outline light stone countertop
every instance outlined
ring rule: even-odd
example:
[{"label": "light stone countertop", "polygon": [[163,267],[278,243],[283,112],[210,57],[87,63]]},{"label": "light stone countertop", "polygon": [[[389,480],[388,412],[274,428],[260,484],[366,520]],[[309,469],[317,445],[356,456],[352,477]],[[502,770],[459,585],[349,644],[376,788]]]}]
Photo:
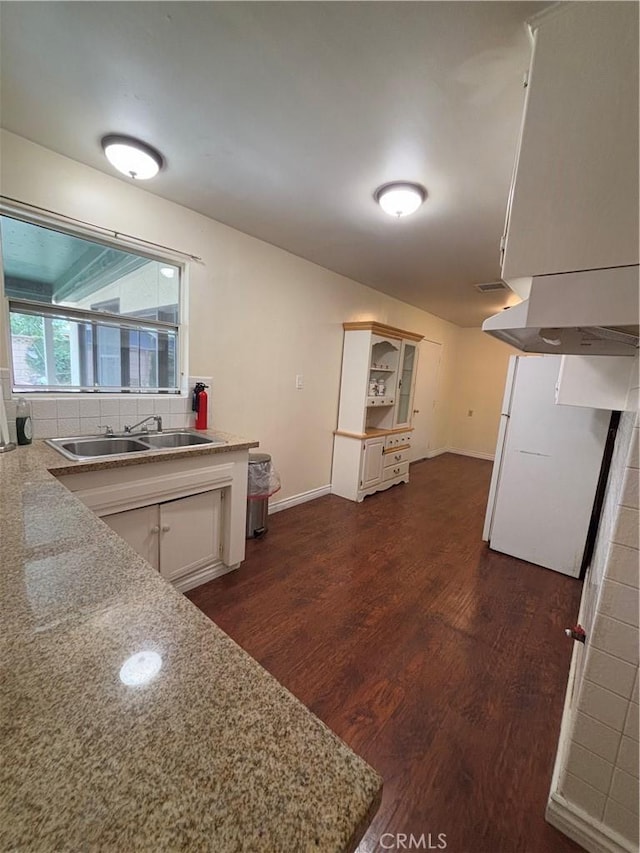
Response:
[{"label": "light stone countertop", "polygon": [[[381,778],[257,663],[166,581],[49,473],[125,464],[194,453],[204,448],[155,451],[92,463],[73,463],[40,441],[0,456],[0,673],[0,850],[23,851],[217,851],[279,852],[351,850],[377,810],[381,793]],[[127,686],[122,664],[141,652],[161,668],[148,683]],[[245,449],[258,444],[229,436],[229,444],[208,452]]]}]

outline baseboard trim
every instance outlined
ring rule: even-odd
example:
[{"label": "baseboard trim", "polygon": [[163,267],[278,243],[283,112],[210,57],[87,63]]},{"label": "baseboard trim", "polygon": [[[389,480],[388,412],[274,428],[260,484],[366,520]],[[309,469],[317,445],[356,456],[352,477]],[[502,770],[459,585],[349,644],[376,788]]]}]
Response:
[{"label": "baseboard trim", "polygon": [[447,452],[460,455],[492,461],[494,460],[496,454],[477,451],[468,450],[452,447],[448,447],[443,452]]},{"label": "baseboard trim", "polygon": [[315,499],[327,495],[331,494],[331,485],[320,487],[289,497],[289,498],[274,502],[269,504],[269,514],[273,514],[278,512]]},{"label": "baseboard trim", "polygon": [[548,802],[545,816],[548,823],[579,844],[590,853],[633,853],[637,848],[626,839],[572,804],[559,794],[552,793]]},{"label": "baseboard trim", "polygon": [[434,458],[438,456],[448,452],[448,447],[441,447],[441,448],[430,450],[428,450],[423,458],[429,459]]},{"label": "baseboard trim", "polygon": [[177,579],[171,582],[178,591],[183,593],[214,579],[230,572],[238,568],[241,563],[238,563],[228,566],[221,562],[218,562],[212,566],[201,569],[192,573],[181,579]]}]

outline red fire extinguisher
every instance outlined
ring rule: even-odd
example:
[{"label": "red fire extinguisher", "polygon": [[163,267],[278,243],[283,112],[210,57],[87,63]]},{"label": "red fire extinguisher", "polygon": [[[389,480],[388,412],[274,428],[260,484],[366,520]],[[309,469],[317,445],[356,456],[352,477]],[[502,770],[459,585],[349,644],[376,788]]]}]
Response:
[{"label": "red fire extinguisher", "polygon": [[209,387],[202,383],[196,383],[193,394],[192,410],[196,412],[196,417],[195,428],[199,430],[207,430],[208,396],[205,389]]}]

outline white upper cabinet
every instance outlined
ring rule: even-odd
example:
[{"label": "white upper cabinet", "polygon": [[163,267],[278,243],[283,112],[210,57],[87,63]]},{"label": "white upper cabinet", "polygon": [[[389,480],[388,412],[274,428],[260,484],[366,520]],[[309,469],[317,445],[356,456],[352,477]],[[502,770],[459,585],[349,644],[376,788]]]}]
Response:
[{"label": "white upper cabinet", "polygon": [[508,209],[502,272],[505,280],[544,274],[638,264],[638,4],[631,2],[577,2],[562,4],[532,22],[534,46],[525,103],[525,115]]},{"label": "white upper cabinet", "polygon": [[338,431],[364,437],[372,430],[388,430],[403,427],[410,427],[418,351],[417,345],[423,336],[373,322],[352,322],[343,324],[345,330],[338,422]]}]

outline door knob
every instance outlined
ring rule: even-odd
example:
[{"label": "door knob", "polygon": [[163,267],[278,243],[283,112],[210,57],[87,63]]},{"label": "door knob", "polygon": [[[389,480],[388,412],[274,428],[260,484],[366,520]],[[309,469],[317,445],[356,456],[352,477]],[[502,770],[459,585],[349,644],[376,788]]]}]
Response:
[{"label": "door knob", "polygon": [[415,414],[419,413],[420,411],[421,410],[414,409],[413,412]]},{"label": "door knob", "polygon": [[162,529],[162,532],[169,532],[170,530],[170,526],[168,525],[163,525],[161,529]]},{"label": "door knob", "polygon": [[151,528],[150,532],[154,534],[156,534],[160,532],[160,529],[159,525],[155,525]]}]

